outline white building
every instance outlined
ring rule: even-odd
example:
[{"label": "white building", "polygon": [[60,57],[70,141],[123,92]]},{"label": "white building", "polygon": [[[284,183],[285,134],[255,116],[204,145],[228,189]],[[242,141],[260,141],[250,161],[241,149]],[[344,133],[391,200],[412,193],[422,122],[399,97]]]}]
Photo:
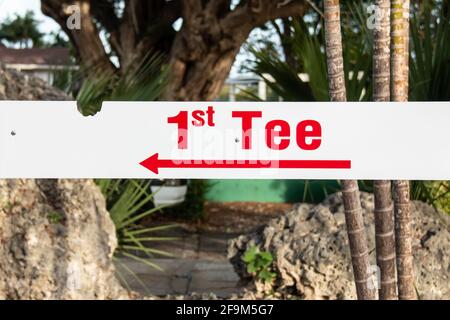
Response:
[{"label": "white building", "polygon": [[57,47],[53,48],[41,48],[19,49],[8,48],[0,44],[0,62],[6,69],[19,71],[29,75],[37,77],[45,81],[50,85],[53,85],[55,78],[55,74],[57,71],[70,70],[75,70],[79,68],[72,63],[69,49]]}]

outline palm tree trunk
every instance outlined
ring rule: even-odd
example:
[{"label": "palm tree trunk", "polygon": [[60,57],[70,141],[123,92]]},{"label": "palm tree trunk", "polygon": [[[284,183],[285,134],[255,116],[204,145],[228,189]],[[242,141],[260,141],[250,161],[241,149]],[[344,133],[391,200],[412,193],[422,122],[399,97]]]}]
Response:
[{"label": "palm tree trunk", "polygon": [[[382,300],[393,300],[397,298],[396,269],[393,207],[391,193],[391,182],[387,180],[374,181],[374,188],[375,208],[374,212],[375,220],[376,250],[377,264],[380,269],[380,278],[379,298]],[[373,78],[374,84],[373,95],[374,101],[390,101],[390,0],[377,0],[376,4],[380,11],[382,18],[378,21],[374,31],[374,45]]]},{"label": "palm tree trunk", "polygon": [[373,82],[374,80],[373,95],[374,101],[390,101],[390,43],[391,45],[390,36],[390,0],[376,0],[376,5],[381,11],[381,19],[377,23],[374,30],[374,49],[373,72]]},{"label": "palm tree trunk", "polygon": [[[410,203],[409,181],[394,181],[394,198],[395,220],[396,253],[397,257],[397,265],[398,287],[399,299],[404,300],[409,300],[416,299],[414,284],[412,248],[412,239]],[[409,49],[409,0],[392,0],[391,36],[392,46],[392,75],[393,79],[392,94],[393,101],[398,101],[400,102],[408,100]]]},{"label": "palm tree trunk", "polygon": [[395,250],[394,225],[393,208],[391,194],[391,182],[388,180],[379,180],[374,182],[375,210],[375,221],[376,249],[377,263],[380,269],[380,275],[381,281],[379,291],[379,296],[380,300],[393,300],[397,299],[396,269]]},{"label": "palm tree trunk", "polygon": [[364,223],[360,201],[360,196],[358,186],[358,182],[355,180],[343,180],[341,183],[347,230],[348,235],[356,288],[357,296],[359,300],[372,300],[376,299],[376,294],[375,285],[373,284],[370,270],[368,249]]},{"label": "palm tree trunk", "polygon": [[408,43],[409,35],[409,9],[406,13],[405,7],[409,8],[409,3],[409,1],[397,0],[392,0],[391,3],[392,8],[391,9],[392,14],[391,17],[391,41],[392,49],[391,53],[392,63],[392,100],[398,102],[408,101],[408,85],[409,63],[409,47]]},{"label": "palm tree trunk", "polygon": [[342,41],[340,21],[340,15],[339,0],[324,0],[324,7],[326,51],[327,59],[328,80],[330,100],[333,101],[346,101],[346,93],[344,69],[342,51]]},{"label": "palm tree trunk", "polygon": [[394,195],[396,243],[397,266],[398,286],[399,300],[415,300],[416,296],[414,282],[413,257],[412,252],[412,222],[410,206],[410,194],[409,181],[394,181]]},{"label": "palm tree trunk", "polygon": [[[347,229],[356,287],[358,299],[363,300],[375,299],[375,291],[371,285],[370,280],[371,280],[367,242],[359,194],[358,183],[354,180],[346,180],[341,182]],[[325,32],[327,63],[329,88],[329,92],[331,101],[346,101],[346,93],[342,49],[342,43],[340,21],[340,9],[338,0],[324,0]]]}]

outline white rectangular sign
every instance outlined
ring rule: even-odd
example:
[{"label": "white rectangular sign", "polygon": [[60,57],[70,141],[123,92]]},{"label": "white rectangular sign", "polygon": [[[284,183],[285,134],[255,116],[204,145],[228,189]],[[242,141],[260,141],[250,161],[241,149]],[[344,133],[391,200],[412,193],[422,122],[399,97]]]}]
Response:
[{"label": "white rectangular sign", "polygon": [[105,102],[101,112],[92,117],[83,117],[77,110],[75,102],[6,102],[0,102],[0,178],[226,178],[271,179],[397,179],[420,180],[450,180],[450,102],[392,103],[336,103],[282,102]]}]

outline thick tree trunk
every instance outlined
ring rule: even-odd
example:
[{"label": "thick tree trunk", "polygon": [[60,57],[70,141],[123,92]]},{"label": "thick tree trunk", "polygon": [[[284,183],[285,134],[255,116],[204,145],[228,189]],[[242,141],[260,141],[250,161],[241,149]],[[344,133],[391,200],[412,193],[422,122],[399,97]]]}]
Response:
[{"label": "thick tree trunk", "polygon": [[[237,54],[243,41],[242,36],[236,39],[234,35],[227,35],[220,32],[220,38],[215,39],[208,43],[206,43],[193,32],[183,30],[177,36],[172,50],[173,54],[170,62],[171,68],[170,81],[167,87],[163,98],[166,100],[197,101],[205,101],[214,99],[218,96],[223,85],[228,76]],[[204,27],[208,28],[207,24]]]},{"label": "thick tree trunk", "polygon": [[[117,54],[120,64],[118,72],[123,75],[151,52],[168,53],[171,70],[171,80],[163,98],[167,100],[210,100],[217,97],[229,73],[238,52],[251,30],[270,20],[295,16],[302,16],[306,8],[306,1],[253,0],[249,1],[213,0],[209,1],[189,0],[154,0],[150,1],[136,0],[126,0],[122,15],[118,16],[112,0],[41,0],[42,12],[56,20],[70,38],[78,52],[81,63],[91,70],[93,66],[109,71],[116,71],[111,63],[101,42],[96,25],[101,25],[109,35],[109,44],[113,53]],[[69,30],[66,25],[67,15],[64,8],[73,4],[80,5],[82,10],[82,30]],[[180,18],[184,19],[181,30],[177,32],[172,27],[174,22]]]},{"label": "thick tree trunk", "polygon": [[228,75],[240,47],[247,37],[251,29],[249,24],[244,21],[239,29],[227,27],[219,14],[220,6],[204,5],[197,1],[186,1],[182,6],[183,26],[177,34],[171,50],[170,63],[171,69],[170,80],[163,98],[167,100],[183,100],[198,101],[214,99],[218,95],[223,84]]},{"label": "thick tree trunk", "polygon": [[[379,298],[383,300],[392,300],[397,298],[397,293],[395,257],[394,218],[391,191],[391,182],[384,180],[374,182],[374,189],[375,207],[374,211],[375,217],[376,250],[377,264],[380,269],[380,278]],[[374,47],[373,70],[373,79],[374,83],[373,94],[374,101],[390,101],[390,0],[377,0],[376,3],[381,14],[380,19],[378,19],[374,30]]]},{"label": "thick tree trunk", "polygon": [[[416,299],[414,283],[412,253],[411,226],[409,185],[409,181],[394,181],[394,196],[396,243],[398,286],[399,299],[405,300]],[[392,100],[399,102],[408,101],[409,50],[409,0],[404,1],[398,0],[392,0],[391,36],[392,46],[391,58],[392,60]]]},{"label": "thick tree trunk", "polygon": [[227,1],[212,1],[203,4],[199,1],[188,0],[183,3],[182,9],[183,23],[182,29],[177,33],[171,51],[170,59],[171,71],[170,81],[164,96],[164,100],[182,100],[199,101],[212,100],[218,96],[235,60],[236,56],[251,30],[269,20],[279,17],[302,16],[306,8],[304,1],[290,1],[283,4],[276,1],[254,1],[242,2],[231,12]]},{"label": "thick tree trunk", "polygon": [[[366,300],[371,299],[375,299],[375,292],[371,279],[367,242],[364,225],[359,195],[358,185],[357,181],[341,181],[346,222],[353,268],[358,299]],[[346,101],[345,75],[343,63],[339,0],[325,0],[324,4],[326,49],[329,87],[329,93],[331,101]]]},{"label": "thick tree trunk", "polygon": [[182,1],[181,14],[183,18],[183,24],[181,29],[176,35],[171,48],[169,61],[170,69],[170,80],[163,96],[163,100],[178,100],[193,101],[212,100],[218,96],[225,80],[228,76],[236,55],[252,28],[250,22],[243,19],[239,27],[227,25],[230,12],[228,1],[214,1],[204,2],[193,0]]},{"label": "thick tree trunk", "polygon": [[[70,38],[78,52],[81,64],[87,67],[88,71],[101,69],[115,71],[100,39],[96,25],[100,24],[109,34],[109,46],[119,59],[119,73],[124,74],[151,52],[169,53],[169,62],[171,66],[171,76],[168,87],[163,98],[167,100],[210,100],[217,97],[228,75],[236,56],[251,30],[270,20],[295,16],[302,16],[307,8],[306,1],[302,0],[287,1],[271,0],[243,0],[238,2],[229,0],[212,0],[208,1],[190,0],[133,0],[125,1],[122,16],[118,16],[112,0],[41,0],[42,12],[56,20]],[[65,24],[68,16],[64,8],[74,4],[80,5],[82,10],[82,30],[69,30]],[[177,32],[172,28],[174,23],[179,17],[183,19],[181,30]]]}]

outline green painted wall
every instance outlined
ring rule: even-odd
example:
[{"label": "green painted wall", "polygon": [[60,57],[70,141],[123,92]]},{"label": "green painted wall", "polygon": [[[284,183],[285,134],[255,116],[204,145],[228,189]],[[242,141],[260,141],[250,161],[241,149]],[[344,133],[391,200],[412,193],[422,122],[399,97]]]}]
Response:
[{"label": "green painted wall", "polygon": [[302,202],[319,202],[328,194],[334,193],[339,189],[336,181],[315,181],[295,180],[210,180],[211,187],[206,197],[209,201],[225,202],[240,201],[271,202],[285,202],[289,203]]}]

